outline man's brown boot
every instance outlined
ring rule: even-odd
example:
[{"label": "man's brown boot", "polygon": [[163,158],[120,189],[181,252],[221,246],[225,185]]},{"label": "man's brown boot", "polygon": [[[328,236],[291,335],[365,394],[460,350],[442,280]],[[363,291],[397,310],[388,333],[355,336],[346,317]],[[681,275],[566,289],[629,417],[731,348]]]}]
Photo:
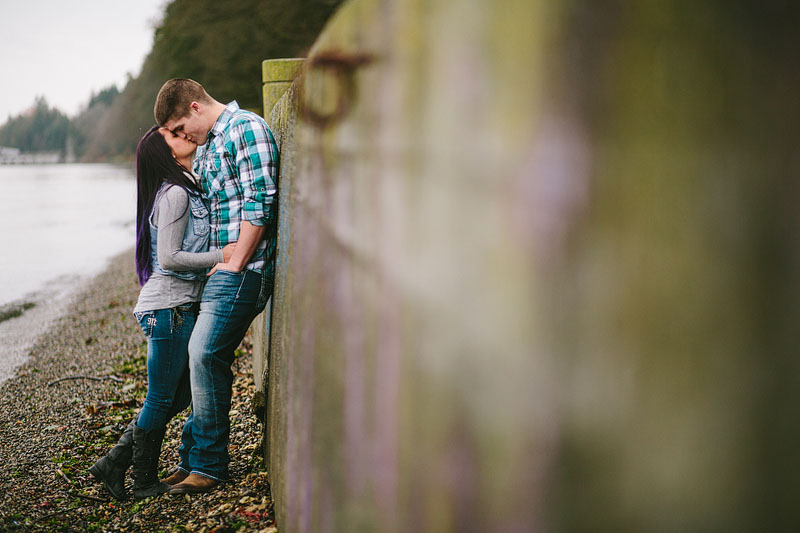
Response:
[{"label": "man's brown boot", "polygon": [[197,474],[189,474],[183,482],[173,485],[169,493],[172,494],[187,494],[204,493],[209,491],[218,485],[219,481],[213,479],[208,477]]},{"label": "man's brown boot", "polygon": [[175,485],[185,480],[189,475],[188,473],[184,471],[179,468],[175,468],[175,469],[169,476],[162,480],[162,482],[171,485]]}]

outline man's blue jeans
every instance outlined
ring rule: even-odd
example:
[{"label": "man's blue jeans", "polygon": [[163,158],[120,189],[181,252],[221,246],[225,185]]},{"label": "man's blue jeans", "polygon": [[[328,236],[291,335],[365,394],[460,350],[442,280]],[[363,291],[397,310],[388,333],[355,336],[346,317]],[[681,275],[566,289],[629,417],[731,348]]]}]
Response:
[{"label": "man's blue jeans", "polygon": [[196,321],[196,310],[191,304],[174,308],[134,313],[147,340],[148,351],[147,356],[148,391],[136,425],[148,431],[162,428],[173,416],[187,407],[191,400],[189,381],[188,354],[188,344]]},{"label": "man's blue jeans", "polygon": [[203,294],[197,321],[189,343],[189,361],[192,402],[192,412],[184,425],[179,453],[181,461],[179,466],[182,470],[222,481],[228,479],[228,447],[230,428],[229,414],[231,403],[233,376],[231,366],[234,360],[234,353],[246,333],[251,322],[262,309],[263,290],[272,291],[272,283],[262,285],[262,273],[247,270],[238,273],[221,270],[213,274],[206,283]]}]

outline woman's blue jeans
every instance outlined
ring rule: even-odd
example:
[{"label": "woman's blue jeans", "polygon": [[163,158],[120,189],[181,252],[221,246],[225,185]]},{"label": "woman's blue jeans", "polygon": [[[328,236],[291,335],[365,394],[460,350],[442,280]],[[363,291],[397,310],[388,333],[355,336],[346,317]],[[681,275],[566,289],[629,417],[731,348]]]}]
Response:
[{"label": "woman's blue jeans", "polygon": [[272,292],[272,278],[262,285],[262,273],[246,270],[238,273],[221,270],[209,277],[203,292],[199,315],[189,343],[189,358],[192,404],[192,412],[184,425],[179,453],[181,461],[179,467],[186,472],[199,474],[221,481],[228,479],[230,419],[229,414],[231,404],[233,377],[231,366],[235,357],[234,353],[246,333],[251,322],[262,309],[266,294]]},{"label": "woman's blue jeans", "polygon": [[148,391],[136,425],[148,431],[163,428],[172,417],[190,405],[191,395],[189,382],[188,351],[189,339],[196,323],[196,307],[191,304],[174,308],[134,313],[147,339],[147,357]]}]

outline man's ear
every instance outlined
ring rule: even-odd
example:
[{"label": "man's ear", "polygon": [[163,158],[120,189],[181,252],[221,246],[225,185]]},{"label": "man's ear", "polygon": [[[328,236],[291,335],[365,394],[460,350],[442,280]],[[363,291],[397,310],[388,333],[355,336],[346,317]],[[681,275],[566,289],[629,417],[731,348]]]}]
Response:
[{"label": "man's ear", "polygon": [[190,105],[190,109],[195,112],[197,112],[199,113],[201,109],[201,105],[200,103],[196,101],[192,101]]}]

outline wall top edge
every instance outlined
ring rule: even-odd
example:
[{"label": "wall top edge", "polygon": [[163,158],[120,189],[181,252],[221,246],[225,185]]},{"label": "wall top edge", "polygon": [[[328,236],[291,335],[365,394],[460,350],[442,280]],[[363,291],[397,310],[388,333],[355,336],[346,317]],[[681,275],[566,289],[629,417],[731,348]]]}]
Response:
[{"label": "wall top edge", "polygon": [[285,59],[271,59],[262,61],[262,79],[264,83],[287,81],[292,81],[299,73],[306,58],[287,58]]}]

